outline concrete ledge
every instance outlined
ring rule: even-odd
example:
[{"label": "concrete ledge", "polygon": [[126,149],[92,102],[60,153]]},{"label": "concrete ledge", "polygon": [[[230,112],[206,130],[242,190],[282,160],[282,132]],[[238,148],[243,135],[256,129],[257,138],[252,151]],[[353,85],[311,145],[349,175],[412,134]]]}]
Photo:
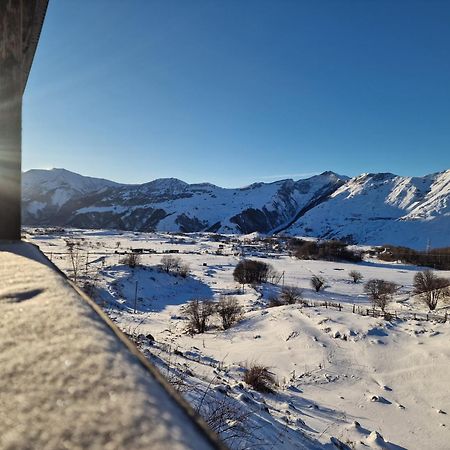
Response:
[{"label": "concrete ledge", "polygon": [[225,448],[183,401],[179,399],[159,374],[134,348],[94,304],[68,282],[32,244],[0,245],[0,449],[29,449],[197,449]]}]

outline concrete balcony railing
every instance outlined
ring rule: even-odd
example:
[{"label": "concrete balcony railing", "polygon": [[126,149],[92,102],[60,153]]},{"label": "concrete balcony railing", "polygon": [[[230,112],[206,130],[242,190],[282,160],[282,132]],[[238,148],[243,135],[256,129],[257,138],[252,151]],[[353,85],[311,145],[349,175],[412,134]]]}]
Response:
[{"label": "concrete balcony railing", "polygon": [[25,243],[0,245],[0,421],[0,448],[4,450],[13,449],[168,449],[201,449],[225,448],[215,436],[131,343],[111,322],[98,307],[57,270],[35,246]]}]

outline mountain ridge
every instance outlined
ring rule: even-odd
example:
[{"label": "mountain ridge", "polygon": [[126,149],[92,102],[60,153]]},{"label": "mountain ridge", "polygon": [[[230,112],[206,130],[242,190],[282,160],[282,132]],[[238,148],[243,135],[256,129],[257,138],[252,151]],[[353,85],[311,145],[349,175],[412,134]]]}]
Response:
[{"label": "mountain ridge", "polygon": [[71,226],[82,228],[109,228],[138,231],[174,231],[189,232],[208,231],[228,233],[249,233],[255,231],[268,234],[279,233],[339,239],[362,244],[376,244],[389,243],[423,249],[430,240],[438,246],[450,245],[448,234],[450,227],[450,170],[418,177],[406,177],[388,173],[365,173],[352,178],[329,171],[296,181],[292,179],[277,180],[269,183],[259,182],[240,188],[223,188],[210,183],[187,183],[176,178],[163,178],[140,184],[123,184],[100,178],[87,177],[62,169],[33,169],[23,174],[23,221],[25,225]]}]

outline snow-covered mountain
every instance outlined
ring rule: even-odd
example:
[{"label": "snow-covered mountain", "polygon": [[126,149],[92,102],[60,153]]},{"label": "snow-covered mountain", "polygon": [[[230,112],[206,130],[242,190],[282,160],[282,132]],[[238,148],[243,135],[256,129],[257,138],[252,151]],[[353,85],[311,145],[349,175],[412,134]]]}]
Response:
[{"label": "snow-covered mountain", "polygon": [[352,179],[330,172],[297,181],[283,180],[270,183],[255,183],[247,187],[236,189],[226,189],[208,183],[189,184],[177,179],[160,179],[140,185],[123,185],[106,180],[86,177],[61,169],[47,170],[30,170],[23,175],[23,222],[28,225],[54,225],[87,228],[110,228],[140,231],[214,231],[230,233],[249,233],[255,231],[266,233],[280,232],[325,238],[344,238],[358,243],[377,244],[390,243],[424,249],[429,242],[433,246],[450,245],[450,212],[449,208],[450,170],[418,178],[402,177],[391,174],[365,174]]},{"label": "snow-covered mountain", "polygon": [[57,169],[47,170],[33,169],[24,173],[22,180],[22,185],[23,213],[25,222],[29,220],[33,221],[33,217],[47,217],[51,222],[51,217],[59,212],[63,206],[75,199],[94,192],[103,192],[109,188],[119,187],[119,184],[108,180],[101,179],[83,176],[64,169]]},{"label": "snow-covered mountain", "polygon": [[429,244],[433,247],[450,246],[450,170],[442,172],[421,177],[403,177],[388,173],[372,174],[364,174],[350,180],[338,189],[324,202],[307,212],[286,231],[290,234],[342,239],[364,244],[384,244],[388,243],[407,246],[424,250]]},{"label": "snow-covered mountain", "polygon": [[301,181],[285,180],[270,183],[256,183],[240,189],[225,189],[208,183],[188,184],[177,179],[160,179],[140,185],[121,185],[104,180],[84,177],[61,169],[31,170],[23,175],[23,218],[25,224],[38,225],[57,225],[87,228],[112,228],[141,231],[213,231],[247,233],[255,231],[270,232],[278,227],[288,226],[299,212],[315,205],[345,183],[347,178],[328,172]]}]

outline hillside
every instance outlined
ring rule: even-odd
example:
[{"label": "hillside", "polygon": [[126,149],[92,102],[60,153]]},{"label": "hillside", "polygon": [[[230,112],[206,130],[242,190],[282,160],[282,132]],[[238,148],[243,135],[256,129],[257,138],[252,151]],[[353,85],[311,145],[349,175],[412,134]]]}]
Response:
[{"label": "hillside", "polygon": [[234,189],[222,188],[209,183],[189,184],[177,179],[160,179],[138,185],[117,184],[111,181],[81,176],[63,169],[31,170],[23,175],[23,222],[27,225],[68,226],[82,228],[105,228],[138,231],[169,231],[194,232],[205,231],[227,233],[250,233],[256,231],[269,234],[279,232],[295,235],[342,239],[361,244],[380,244],[389,243],[423,249],[429,245],[437,247],[450,245],[448,231],[450,227],[450,170],[422,177],[403,177],[392,174],[364,174],[351,179],[328,171],[301,181],[282,180],[271,183],[255,183],[246,187]]},{"label": "hillside", "polygon": [[441,247],[450,245],[450,170],[422,177],[402,177],[391,174],[364,174],[350,180],[334,192],[326,201],[307,212],[292,226],[286,230],[289,234],[339,239],[345,239],[362,244],[380,244],[391,243],[424,250],[429,245],[433,247]]}]

